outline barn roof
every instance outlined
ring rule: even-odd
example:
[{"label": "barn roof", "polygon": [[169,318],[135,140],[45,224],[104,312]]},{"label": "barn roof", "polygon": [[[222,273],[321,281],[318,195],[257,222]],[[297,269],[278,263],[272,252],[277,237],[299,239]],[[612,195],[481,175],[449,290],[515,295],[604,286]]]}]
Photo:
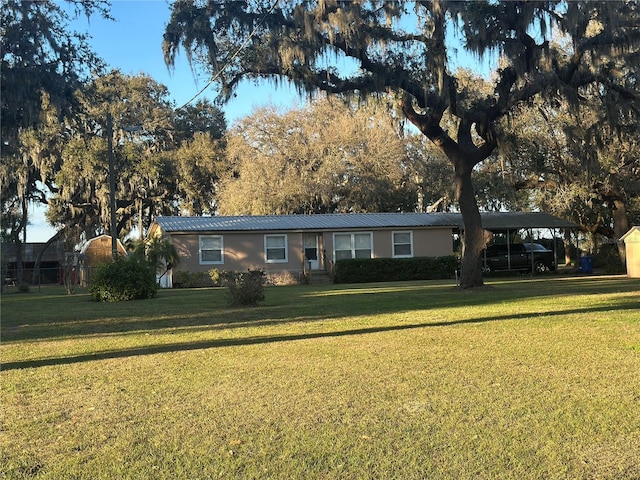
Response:
[{"label": "barn roof", "polygon": [[[291,231],[365,229],[411,228],[424,227],[449,227],[453,229],[463,229],[462,216],[458,213],[354,213],[350,214],[279,215],[253,216],[209,216],[187,217],[177,216],[156,218],[156,222],[163,231],[169,233],[186,232],[235,231]],[[488,230],[500,230],[530,228],[577,228],[575,223],[545,213],[535,212],[486,212],[481,214],[483,227]]]},{"label": "barn roof", "polygon": [[[94,244],[99,244],[102,242],[108,242],[109,248],[111,248],[111,236],[109,235],[103,234],[92,238],[86,241],[81,249],[80,254],[86,254],[89,249],[94,248]],[[123,253],[126,254],[126,249],[122,243],[119,238],[116,240],[117,250]]]}]

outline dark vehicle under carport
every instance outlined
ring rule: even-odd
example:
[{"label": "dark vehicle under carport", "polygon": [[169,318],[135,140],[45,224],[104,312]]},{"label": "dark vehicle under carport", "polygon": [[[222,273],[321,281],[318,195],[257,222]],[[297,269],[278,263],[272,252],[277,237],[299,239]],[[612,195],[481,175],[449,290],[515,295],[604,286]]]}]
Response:
[{"label": "dark vehicle under carport", "polygon": [[486,273],[512,270],[542,273],[556,270],[556,264],[554,252],[537,243],[518,243],[506,244],[495,244],[488,247],[484,253],[483,268]]}]

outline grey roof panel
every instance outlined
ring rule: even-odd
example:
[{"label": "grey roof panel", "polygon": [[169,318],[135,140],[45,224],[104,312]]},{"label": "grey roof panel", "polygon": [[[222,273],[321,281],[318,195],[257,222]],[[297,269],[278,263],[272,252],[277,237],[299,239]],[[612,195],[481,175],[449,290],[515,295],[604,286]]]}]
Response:
[{"label": "grey roof panel", "polygon": [[573,222],[542,212],[481,212],[483,227],[488,230],[510,230],[532,228],[576,228],[579,226]]},{"label": "grey roof panel", "polygon": [[[160,217],[156,220],[164,232],[254,231],[295,231],[394,228],[429,227],[446,227],[463,228],[462,219],[460,213],[358,213],[354,214],[278,215],[256,216]],[[576,224],[545,213],[509,212],[486,212],[481,214],[483,227],[489,230],[499,230],[529,228],[577,228]]]},{"label": "grey roof panel", "polygon": [[164,231],[169,232],[227,231],[281,231],[324,230],[392,228],[458,226],[454,215],[447,214],[401,213],[367,213],[365,214],[326,214],[302,215],[236,216],[188,217],[158,217],[157,222]]}]

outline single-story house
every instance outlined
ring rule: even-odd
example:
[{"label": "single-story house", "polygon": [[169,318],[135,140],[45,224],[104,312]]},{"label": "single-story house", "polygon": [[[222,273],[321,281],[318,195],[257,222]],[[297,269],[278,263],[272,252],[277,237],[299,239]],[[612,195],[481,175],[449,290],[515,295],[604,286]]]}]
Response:
[{"label": "single-story house", "polygon": [[[221,270],[242,271],[249,269],[263,269],[267,274],[287,272],[299,277],[330,271],[337,260],[351,258],[384,258],[439,257],[453,254],[453,235],[459,233],[463,228],[461,215],[456,213],[358,213],[352,214],[280,215],[255,216],[158,217],[151,228],[148,236],[168,239],[176,248],[180,261],[174,271],[202,272],[217,268]],[[573,224],[544,213],[482,213],[485,229],[550,228],[571,228]]]}]

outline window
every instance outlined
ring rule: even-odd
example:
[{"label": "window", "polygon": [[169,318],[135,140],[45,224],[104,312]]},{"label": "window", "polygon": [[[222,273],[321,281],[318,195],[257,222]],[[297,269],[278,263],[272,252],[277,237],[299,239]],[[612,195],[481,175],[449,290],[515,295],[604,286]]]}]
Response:
[{"label": "window", "polygon": [[336,233],[334,236],[334,248],[336,261],[341,259],[362,258],[372,258],[372,242],[371,233]]},{"label": "window", "polygon": [[392,232],[393,242],[393,257],[396,258],[409,257],[413,257],[413,246],[412,231],[406,232]]},{"label": "window", "polygon": [[265,259],[266,263],[272,263],[287,262],[287,235],[265,235]]},{"label": "window", "polygon": [[223,264],[223,236],[200,236],[199,241],[200,264]]}]

